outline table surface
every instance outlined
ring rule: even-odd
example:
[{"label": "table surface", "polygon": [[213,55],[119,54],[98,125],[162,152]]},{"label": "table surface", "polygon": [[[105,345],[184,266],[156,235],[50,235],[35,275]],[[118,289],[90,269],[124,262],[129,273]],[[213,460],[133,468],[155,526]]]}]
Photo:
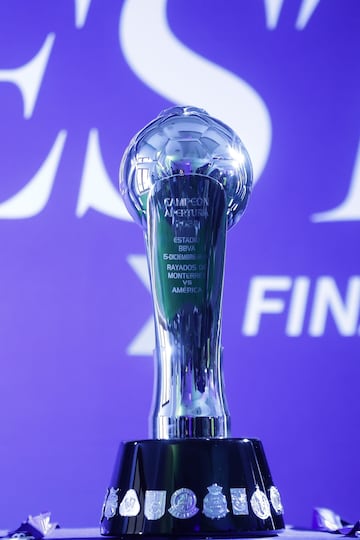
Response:
[{"label": "table surface", "polygon": [[[45,537],[46,539],[57,540],[85,540],[87,539],[92,540],[96,539],[101,540],[105,540],[106,537],[100,535],[99,528],[60,528],[55,530],[50,534]],[[279,540],[334,540],[344,538],[346,537],[342,535],[335,535],[332,533],[307,530],[294,529],[290,527],[288,527],[276,537]],[[6,531],[0,531],[0,536],[6,536]],[[246,537],[242,537],[242,540],[246,540]],[[255,540],[253,536],[251,540]],[[269,538],[275,538],[273,537],[266,537]]]}]

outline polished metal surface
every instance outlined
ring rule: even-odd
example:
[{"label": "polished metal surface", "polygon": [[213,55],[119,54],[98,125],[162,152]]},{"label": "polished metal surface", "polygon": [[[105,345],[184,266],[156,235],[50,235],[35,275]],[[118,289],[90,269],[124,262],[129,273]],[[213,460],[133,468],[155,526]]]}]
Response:
[{"label": "polished metal surface", "polygon": [[154,354],[156,370],[153,404],[150,422],[151,437],[162,439],[197,437],[230,437],[230,420],[223,385],[221,334],[221,309],[226,241],[226,233],[240,218],[246,207],[252,184],[252,171],[250,159],[238,136],[227,126],[211,117],[203,110],[192,107],[175,107],[165,111],[135,136],[124,155],[120,170],[120,189],[128,209],[135,220],[144,228],[154,307],[156,346]]}]

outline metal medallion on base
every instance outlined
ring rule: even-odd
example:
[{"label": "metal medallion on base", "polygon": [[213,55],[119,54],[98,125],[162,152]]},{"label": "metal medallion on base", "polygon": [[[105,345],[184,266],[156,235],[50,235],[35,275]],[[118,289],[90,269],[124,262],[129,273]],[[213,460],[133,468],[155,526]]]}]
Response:
[{"label": "metal medallion on base", "polygon": [[138,515],[140,511],[140,506],[138,498],[137,493],[134,489],[129,489],[126,493],[121,503],[120,502],[119,512],[120,516],[127,517],[133,517]]},{"label": "metal medallion on base", "polygon": [[103,508],[103,515],[108,519],[110,519],[115,516],[118,506],[119,503],[118,494],[119,489],[114,489],[112,486],[108,491],[107,495],[106,496]]},{"label": "metal medallion on base", "polygon": [[223,488],[215,483],[211,486],[207,488],[209,492],[204,498],[203,509],[203,513],[208,517],[212,519],[219,519],[225,517],[229,511],[227,507],[227,501],[225,496],[222,492]]},{"label": "metal medallion on base", "polygon": [[174,517],[180,519],[188,519],[194,516],[199,510],[196,505],[197,500],[195,494],[192,490],[185,488],[180,488],[172,495],[171,500],[171,506],[168,512]]},{"label": "metal medallion on base", "polygon": [[157,520],[161,518],[165,513],[166,491],[162,490],[147,490],[145,493],[145,504],[144,511],[145,517],[149,520]]},{"label": "metal medallion on base", "polygon": [[265,493],[257,487],[250,500],[250,504],[253,511],[255,515],[261,519],[268,519],[271,515],[270,505]]},{"label": "metal medallion on base", "polygon": [[[231,439],[230,420],[223,384],[221,330],[221,311],[227,231],[238,222],[246,208],[252,185],[252,167],[247,151],[239,138],[230,127],[196,107],[174,107],[165,111],[136,135],[123,156],[120,172],[120,190],[130,214],[143,229],[146,245],[154,310],[155,334],[155,377],[152,409],[150,417],[150,440],[134,441],[121,446],[111,486],[123,496],[118,511],[114,509],[115,496],[109,499],[102,516],[101,534],[120,536],[138,534],[151,535],[208,536],[272,534],[284,526],[280,504],[272,482],[261,443],[254,439]],[[259,490],[258,485],[264,486],[266,493]]]},{"label": "metal medallion on base", "polygon": [[279,491],[275,486],[271,486],[270,489],[270,499],[273,507],[276,513],[281,515],[283,512],[283,506],[281,501],[281,497]]},{"label": "metal medallion on base", "polygon": [[232,505],[233,513],[236,515],[248,515],[249,513],[247,498],[246,492],[246,488],[232,488],[230,489]]}]

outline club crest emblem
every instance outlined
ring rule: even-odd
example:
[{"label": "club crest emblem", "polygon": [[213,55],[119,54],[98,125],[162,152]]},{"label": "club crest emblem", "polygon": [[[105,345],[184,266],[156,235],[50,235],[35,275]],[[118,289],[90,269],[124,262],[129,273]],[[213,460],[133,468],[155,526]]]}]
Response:
[{"label": "club crest emblem", "polygon": [[172,494],[170,504],[171,502],[171,506],[168,512],[173,516],[180,519],[187,519],[193,517],[199,510],[196,506],[197,501],[195,493],[191,490],[186,488],[180,488]]},{"label": "club crest emblem", "polygon": [[209,493],[205,497],[203,503],[203,513],[208,517],[212,519],[219,519],[226,516],[229,511],[227,507],[227,501],[225,496],[222,492],[222,487],[215,483],[208,487],[207,488]]},{"label": "club crest emblem", "polygon": [[104,503],[103,510],[103,514],[105,518],[110,519],[115,516],[118,506],[119,499],[118,498],[118,492],[119,490],[112,487],[108,490]]},{"label": "club crest emblem", "polygon": [[250,500],[250,504],[253,511],[255,515],[261,519],[266,519],[271,516],[270,505],[265,493],[257,487]]},{"label": "club crest emblem", "polygon": [[234,515],[248,515],[249,513],[247,498],[246,493],[246,488],[230,488],[232,507]]},{"label": "club crest emblem", "polygon": [[145,510],[144,508],[145,517],[149,520],[158,520],[164,515],[165,511],[166,495],[166,491],[160,490],[147,490],[145,494]]},{"label": "club crest emblem", "polygon": [[120,515],[126,517],[130,517],[137,516],[140,511],[140,506],[137,494],[134,489],[129,489],[126,493],[120,505],[119,511]]},{"label": "club crest emblem", "polygon": [[270,498],[272,505],[274,509],[277,514],[282,514],[283,512],[283,506],[281,500],[280,494],[278,490],[275,486],[271,486],[270,491]]}]

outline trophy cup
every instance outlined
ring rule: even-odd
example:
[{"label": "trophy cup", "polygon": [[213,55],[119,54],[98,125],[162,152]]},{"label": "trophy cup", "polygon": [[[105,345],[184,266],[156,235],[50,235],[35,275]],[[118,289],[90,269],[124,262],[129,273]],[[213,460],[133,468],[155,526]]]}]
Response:
[{"label": "trophy cup", "polygon": [[165,111],[135,136],[124,155],[120,170],[120,189],[128,210],[144,230],[153,299],[155,326],[155,377],[153,403],[150,418],[150,439],[122,443],[110,486],[107,491],[101,517],[101,534],[122,537],[140,534],[147,536],[272,536],[284,527],[283,509],[279,492],[273,483],[261,442],[257,439],[230,438],[230,420],[223,385],[221,333],[221,313],[226,233],[240,218],[246,207],[252,184],[252,166],[246,150],[238,137],[229,127],[196,107],[174,107]]}]

